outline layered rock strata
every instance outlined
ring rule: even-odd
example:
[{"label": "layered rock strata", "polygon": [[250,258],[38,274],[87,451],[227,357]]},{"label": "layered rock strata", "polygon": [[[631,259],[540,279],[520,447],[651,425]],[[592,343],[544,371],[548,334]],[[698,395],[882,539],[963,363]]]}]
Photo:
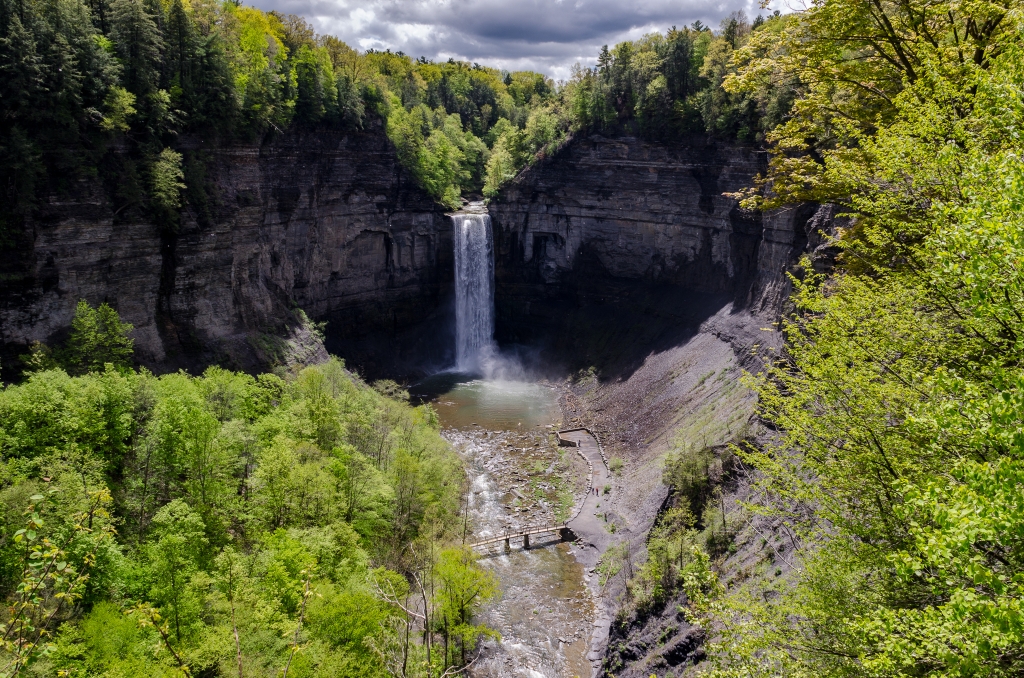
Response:
[{"label": "layered rock strata", "polygon": [[401,169],[379,122],[358,134],[323,131],[282,135],[259,144],[241,144],[209,149],[199,140],[182,140],[181,151],[203,163],[205,204],[192,200],[183,209],[178,229],[162,228],[141,216],[127,219],[116,210],[114,191],[99,180],[82,180],[42,204],[22,235],[5,254],[9,274],[0,279],[0,334],[5,365],[32,341],[54,342],[69,326],[78,299],[112,304],[134,327],[139,361],[161,369],[218,362],[249,369],[284,360],[298,344],[310,344],[298,308],[317,321],[327,320],[327,348],[353,357],[372,371],[410,362],[443,361],[447,343],[421,328],[432,319],[442,328],[446,294],[450,296],[452,273],[451,225],[437,206]]},{"label": "layered rock strata", "polygon": [[817,209],[811,205],[764,214],[742,209],[730,194],[750,186],[764,166],[765,156],[754,149],[696,138],[674,145],[644,142],[638,139],[591,137],[572,141],[552,157],[522,172],[490,207],[495,234],[497,321],[498,339],[504,343],[554,342],[555,353],[575,360],[598,364],[633,346],[649,351],[674,345],[728,305],[730,314],[772,315],[789,292],[784,272],[807,244],[806,225]]}]

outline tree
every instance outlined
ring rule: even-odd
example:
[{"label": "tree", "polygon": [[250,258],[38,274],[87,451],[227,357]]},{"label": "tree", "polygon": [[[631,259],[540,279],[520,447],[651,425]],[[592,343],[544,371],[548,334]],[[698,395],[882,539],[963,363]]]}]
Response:
[{"label": "tree", "polygon": [[179,644],[192,631],[191,626],[197,622],[202,603],[191,584],[191,577],[202,565],[208,543],[205,534],[205,527],[200,516],[181,500],[177,499],[162,507],[153,519],[154,540],[147,549],[148,560],[153,582],[150,593],[163,610],[163,614],[169,619],[176,640]]},{"label": "tree", "polygon": [[94,308],[84,300],[80,300],[77,306],[71,329],[71,333],[63,348],[57,352],[57,361],[71,374],[81,374],[92,371],[102,371],[107,363],[123,369],[130,366],[134,350],[134,340],[128,336],[134,329],[131,324],[121,322],[118,313],[105,302]]},{"label": "tree", "polygon": [[814,273],[806,261],[801,279],[794,279],[796,312],[783,323],[788,349],[756,383],[762,416],[783,432],[775,443],[742,454],[761,474],[759,512],[782,521],[802,540],[791,582],[776,583],[774,599],[752,589],[722,614],[725,630],[718,651],[723,675],[734,676],[769,671],[782,675],[852,676],[1014,676],[1024,668],[1024,629],[1019,612],[1024,603],[1020,472],[1024,458],[1023,335],[1024,282],[1019,263],[1024,255],[1020,203],[1022,144],[1016,131],[1024,121],[1021,93],[1024,79],[1018,24],[990,61],[970,62],[971,77],[945,63],[923,60],[873,135],[860,137],[858,152],[825,154],[821,176],[830,186],[844,186],[853,223],[840,242],[845,266],[830,278]]},{"label": "tree", "polygon": [[164,36],[166,40],[166,55],[164,60],[170,83],[170,90],[173,96],[192,92],[194,88],[193,75],[198,44],[194,26],[181,0],[172,0],[168,14]]},{"label": "tree", "polygon": [[137,96],[141,102],[157,89],[160,81],[160,65],[163,46],[163,40],[153,16],[148,10],[142,0],[114,0],[111,7],[113,17],[111,34],[123,67],[122,82],[127,90]]},{"label": "tree", "polygon": [[[440,436],[432,414],[376,392],[333,360],[281,378],[270,374],[254,378],[212,367],[200,378],[181,372],[157,376],[110,369],[75,377],[55,368],[33,374],[25,383],[0,390],[0,446],[9,480],[0,493],[0,524],[13,538],[0,542],[0,590],[15,611],[4,617],[15,643],[4,646],[20,666],[46,649],[47,672],[160,676],[214,670],[229,675],[259,673],[259,667],[288,667],[289,675],[306,675],[311,666],[335,676],[385,676],[385,656],[398,647],[411,671],[422,664],[425,648],[402,622],[392,600],[368,586],[371,564],[390,567],[388,595],[408,589],[408,581],[394,570],[415,560],[413,543],[429,520],[431,538],[442,544],[456,532],[455,509],[465,475],[453,450]],[[387,472],[343,441],[364,425],[372,425],[368,445],[393,445]],[[105,491],[112,516],[89,507],[92,491]],[[61,487],[60,500],[37,502],[33,495],[52,486]],[[41,599],[20,595],[40,582]],[[67,562],[56,580],[45,570]],[[125,617],[121,600],[138,601]],[[313,440],[336,445],[325,453]],[[454,622],[448,626],[457,634],[467,630]],[[102,536],[103,548],[94,548],[93,539]],[[442,656],[433,652],[435,670]],[[34,508],[22,518],[25,503]]]},{"label": "tree", "polygon": [[182,444],[179,455],[186,472],[185,489],[191,505],[202,517],[209,536],[219,535],[228,489],[226,480],[230,477],[234,465],[225,446],[219,438],[220,424],[209,412],[197,408],[189,412],[184,420],[180,440]]},{"label": "tree", "polygon": [[[33,495],[25,511],[25,527],[14,532],[12,540],[20,555],[21,572],[4,621],[0,626],[0,662],[0,675],[13,677],[19,675],[30,663],[54,649],[52,639],[57,624],[83,596],[99,550],[112,538],[114,532],[108,511],[111,500],[109,492],[104,489],[90,493],[87,508],[71,517],[71,525],[48,526],[40,514],[43,506],[53,496]],[[50,495],[58,491],[51,488]]]},{"label": "tree", "polygon": [[479,639],[492,633],[485,626],[472,625],[472,617],[481,605],[497,595],[498,591],[496,575],[476,564],[476,555],[469,548],[451,548],[441,551],[434,572],[438,602],[433,621],[444,636],[447,666],[455,664],[457,656],[464,665],[467,660],[467,650],[473,649]]},{"label": "tree", "polygon": [[35,199],[37,183],[44,171],[39,154],[37,140],[29,136],[26,129],[31,127],[38,114],[34,107],[39,103],[44,85],[41,59],[34,36],[22,23],[17,15],[7,16],[4,34],[0,35],[0,119],[5,120],[0,132],[0,189],[11,212],[0,217],[0,234],[20,224],[21,217],[29,210]]},{"label": "tree", "polygon": [[304,44],[299,49],[295,59],[296,93],[295,112],[296,120],[306,124],[314,124],[327,117],[335,118],[338,114],[338,94],[329,56],[325,49],[312,47]]},{"label": "tree", "polygon": [[150,170],[150,194],[155,208],[163,221],[174,218],[175,213],[181,205],[181,193],[187,186],[183,183],[184,175],[182,168],[182,155],[169,148],[164,148],[154,160]]},{"label": "tree", "polygon": [[[794,83],[798,89],[791,116],[768,137],[773,142],[771,164],[766,178],[773,187],[767,205],[786,204],[808,199],[823,202],[847,197],[848,186],[825,179],[821,157],[845,154],[893,120],[898,111],[897,98],[906,87],[923,81],[944,82],[963,88],[978,69],[986,70],[1007,45],[1016,41],[1014,21],[1008,15],[1013,3],[1003,2],[966,3],[953,1],[863,2],[856,0],[816,0],[807,11],[782,21],[783,31],[759,31],[737,55],[738,73],[726,79],[725,88],[732,92],[756,92],[768,74],[773,81]],[[953,108],[958,116],[970,109],[965,100],[966,107]]]}]

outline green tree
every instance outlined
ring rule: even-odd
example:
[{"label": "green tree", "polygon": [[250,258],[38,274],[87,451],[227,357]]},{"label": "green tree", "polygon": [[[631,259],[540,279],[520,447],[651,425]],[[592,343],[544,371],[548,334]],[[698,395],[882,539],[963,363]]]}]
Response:
[{"label": "green tree", "polygon": [[[211,670],[249,675],[268,665],[302,676],[313,670],[341,676],[383,676],[401,655],[411,668],[423,665],[426,645],[390,595],[409,589],[409,583],[396,569],[418,568],[408,576],[423,582],[415,541],[429,538],[443,545],[462,524],[456,518],[464,473],[452,449],[441,439],[432,413],[378,393],[334,360],[280,377],[262,374],[258,379],[212,367],[200,378],[181,372],[161,376],[110,369],[74,377],[59,369],[36,372],[23,384],[0,390],[0,448],[7,485],[0,490],[0,527],[12,535],[26,522],[20,509],[33,503],[32,531],[60,547],[49,555],[89,578],[75,585],[73,596],[58,606],[54,587],[22,617],[26,624],[52,632],[37,645],[49,653],[37,669],[78,675],[117,671],[127,675],[176,675]],[[9,604],[20,605],[17,586],[24,568],[24,541],[0,541],[0,589]],[[390,568],[386,593],[371,587],[370,568]],[[107,492],[111,515],[89,509],[95,491]],[[50,486],[62,489],[45,505],[29,498]],[[355,439],[379,456],[381,468],[351,445]],[[138,602],[126,618],[118,604],[127,598]],[[441,632],[428,623],[427,643]],[[468,629],[454,622],[448,626],[457,635]],[[100,549],[89,540],[106,533]],[[38,621],[58,609],[46,627]],[[325,452],[314,441],[335,445]],[[437,669],[443,656],[430,654]]]},{"label": "green tree", "polygon": [[111,6],[112,20],[111,36],[115,45],[123,67],[122,81],[126,89],[137,96],[141,102],[157,89],[160,79],[161,53],[164,47],[161,33],[153,16],[142,0],[114,0]]},{"label": "green tree", "polygon": [[154,206],[162,220],[172,219],[181,204],[181,193],[187,186],[183,183],[184,175],[182,168],[182,154],[165,147],[153,161],[150,171],[150,193]]},{"label": "green tree", "polygon": [[[97,553],[112,537],[114,531],[107,510],[111,502],[110,493],[104,489],[92,493],[85,509],[71,517],[71,526],[59,525],[55,531],[40,514],[45,502],[53,497],[33,495],[25,512],[25,527],[14,532],[11,538],[19,554],[20,574],[6,618],[0,626],[0,672],[5,676],[18,676],[35,660],[55,649],[52,641],[56,626],[84,596],[90,573],[96,562]],[[58,491],[51,488],[50,495]]]},{"label": "green tree", "polygon": [[91,371],[102,371],[108,362],[118,368],[125,368],[130,365],[134,351],[134,340],[128,336],[134,328],[131,324],[121,322],[118,313],[105,302],[94,308],[84,300],[79,300],[72,323],[70,336],[62,349],[57,352],[57,361],[71,374],[80,374]]},{"label": "green tree", "polygon": [[803,540],[792,582],[777,586],[774,600],[753,590],[721,614],[727,622],[718,652],[724,676],[769,670],[784,675],[850,676],[1012,676],[1024,667],[1024,636],[1019,615],[1024,554],[1019,545],[1021,486],[1015,479],[1020,472],[1024,422],[1020,396],[1022,309],[1020,188],[1024,183],[1020,166],[1023,78],[1020,44],[1002,42],[998,58],[970,60],[970,77],[944,63],[924,61],[893,100],[893,111],[873,135],[860,137],[858,152],[826,154],[820,176],[831,186],[845,185],[854,223],[840,242],[846,266],[830,279],[809,273],[795,283],[797,313],[785,322],[787,352],[757,383],[763,416],[784,432],[775,444],[743,454],[762,474],[760,511],[784,522]]},{"label": "green tree", "polygon": [[101,124],[102,128],[108,131],[115,131],[126,132],[130,127],[130,121],[136,112],[134,105],[136,101],[135,95],[120,87],[112,87],[109,92],[104,102],[104,118]]},{"label": "green tree", "polygon": [[153,519],[154,540],[146,550],[153,583],[149,593],[161,607],[164,615],[168,618],[176,640],[179,644],[194,631],[193,627],[198,623],[201,610],[201,600],[191,581],[192,577],[202,566],[208,542],[205,536],[205,527],[200,516],[181,500],[174,500],[159,510]]},{"label": "green tree", "polygon": [[900,107],[896,101],[905,87],[926,81],[948,83],[959,89],[967,86],[977,69],[987,69],[1004,48],[1015,40],[1015,19],[1010,19],[1011,2],[890,2],[864,3],[853,0],[818,0],[804,12],[778,23],[781,30],[758,31],[734,58],[740,69],[725,81],[725,90],[752,93],[763,88],[766,80],[791,83],[797,91],[790,116],[770,134],[772,157],[766,179],[773,183],[768,204],[776,205],[809,199],[823,202],[846,199],[849,185],[827,180],[821,157],[844,156],[848,163],[861,140],[893,121]]},{"label": "green tree", "polygon": [[486,627],[472,624],[472,619],[479,606],[496,596],[498,592],[496,575],[476,564],[476,555],[468,548],[451,548],[442,551],[434,570],[438,601],[434,619],[444,637],[446,653],[446,663],[453,666],[458,660],[465,664],[467,660],[467,651],[473,649],[479,639],[493,634]]}]

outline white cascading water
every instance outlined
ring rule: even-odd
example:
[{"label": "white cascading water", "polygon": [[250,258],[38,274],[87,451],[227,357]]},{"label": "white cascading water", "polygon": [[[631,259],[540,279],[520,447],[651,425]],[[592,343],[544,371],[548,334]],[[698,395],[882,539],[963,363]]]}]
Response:
[{"label": "white cascading water", "polygon": [[463,372],[484,372],[496,352],[493,340],[494,327],[493,264],[492,238],[490,217],[487,212],[478,209],[452,215],[454,230],[456,314],[456,368]]}]

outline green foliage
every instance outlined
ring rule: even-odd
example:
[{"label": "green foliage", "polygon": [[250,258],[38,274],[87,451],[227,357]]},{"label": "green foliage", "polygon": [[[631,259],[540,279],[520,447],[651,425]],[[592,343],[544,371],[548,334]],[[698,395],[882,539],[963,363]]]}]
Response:
[{"label": "green foliage", "polygon": [[52,353],[40,344],[35,346],[25,361],[30,369],[44,369],[58,365],[62,367],[70,374],[76,375],[104,370],[106,365],[111,365],[116,369],[122,369],[130,366],[134,350],[134,340],[128,336],[134,328],[131,324],[121,322],[118,313],[105,302],[95,309],[81,299],[76,308],[69,337],[63,346]]},{"label": "green foliage", "polygon": [[[553,86],[539,74],[526,72],[510,73],[504,79],[497,70],[451,61],[444,64],[423,63],[398,54],[371,52],[366,57],[368,64],[377,71],[382,90],[391,91],[383,111],[387,118],[388,135],[396,145],[404,165],[412,170],[420,184],[437,199],[450,207],[458,207],[463,190],[494,195],[498,185],[519,170],[544,144],[544,135],[553,136],[552,130],[532,132],[530,120],[534,110],[554,96]],[[525,126],[537,139],[532,148],[516,148],[510,160],[506,158],[510,148],[504,135],[512,130],[521,135]],[[491,160],[495,153],[506,159],[500,167]]]},{"label": "green foliage", "polygon": [[749,43],[769,46],[787,20],[776,13],[751,25],[741,12],[726,18],[719,32],[713,32],[696,22],[693,27],[646,35],[641,40],[620,43],[613,48],[603,47],[595,68],[575,67],[572,77],[553,97],[539,84],[534,90],[529,74],[510,74],[508,90],[517,102],[533,102],[524,124],[510,122],[516,118],[499,118],[491,129],[492,144],[483,185],[484,196],[492,197],[525,166],[557,150],[570,133],[636,134],[659,141],[672,141],[691,134],[706,133],[743,142],[764,142],[766,133],[786,119],[795,94],[794,81],[778,79],[762,79],[748,90],[722,87],[736,76],[734,56]]},{"label": "green foliage", "polygon": [[684,505],[666,510],[659,518],[648,539],[646,561],[627,584],[633,608],[644,612],[664,604],[666,600],[690,582],[699,568],[707,568],[706,556],[696,557],[697,552],[703,553],[696,544],[695,518],[688,508]]},{"label": "green foliage", "polygon": [[[319,126],[345,130],[361,129],[367,114],[380,117],[402,163],[421,187],[445,206],[456,209],[466,193],[492,197],[525,166],[556,151],[572,131],[626,132],[664,140],[700,131],[742,140],[758,140],[788,112],[788,85],[772,83],[752,94],[728,92],[720,86],[735,74],[731,56],[748,41],[752,28],[740,14],[728,19],[717,34],[699,26],[650,35],[603,51],[596,69],[579,69],[563,88],[536,72],[507,72],[463,62],[432,63],[389,51],[360,54],[332,36],[317,36],[304,19],[232,3],[126,0],[63,0],[55,4],[22,3],[0,12],[0,68],[5,75],[0,95],[0,182],[11,208],[3,219],[16,229],[44,192],[58,190],[71,176],[89,174],[98,167],[123,166],[125,175],[109,181],[118,216],[148,216],[172,230],[185,198],[197,214],[205,211],[198,191],[185,180],[181,156],[168,145],[183,132],[219,139],[257,138],[266,133]],[[781,22],[777,17],[761,24],[756,32]]]},{"label": "green foliage", "polygon": [[[90,493],[85,509],[70,515],[58,513],[52,526],[48,515],[45,521],[41,514],[47,497],[41,494],[33,495],[25,512],[25,527],[14,532],[8,548],[20,562],[20,576],[3,584],[10,593],[8,608],[4,623],[0,624],[0,660],[3,664],[0,673],[5,676],[17,676],[37,659],[53,651],[54,645],[50,641],[58,624],[72,614],[75,604],[83,598],[90,575],[97,562],[98,552],[114,532],[107,509],[112,499],[105,489]],[[50,488],[47,493],[53,495],[58,490]]]},{"label": "green foliage", "polygon": [[562,108],[557,102],[552,104],[536,108],[529,113],[524,128],[520,129],[504,118],[500,118],[490,133],[496,138],[487,163],[483,192],[486,197],[496,196],[502,185],[510,180],[525,166],[548,153],[554,152],[567,136],[569,125]]},{"label": "green foliage", "polygon": [[137,112],[134,107],[136,96],[122,87],[110,87],[104,102],[104,116],[101,126],[104,130],[111,132],[116,131],[124,132],[130,130],[130,119]]},{"label": "green foliage", "polygon": [[181,204],[181,191],[187,187],[183,184],[184,174],[182,168],[182,154],[165,147],[154,161],[151,168],[151,184],[150,191],[153,201],[157,207],[164,211],[175,211]]},{"label": "green foliage", "polygon": [[[318,36],[302,18],[230,3],[127,0],[62,0],[56,3],[20,3],[4,0],[0,15],[0,180],[7,209],[3,228],[17,229],[43,194],[61,190],[67,181],[118,165],[137,177],[111,177],[109,184],[118,215],[148,216],[173,229],[184,200],[197,201],[195,186],[185,186],[181,154],[169,146],[180,133],[200,134],[212,140],[252,139],[273,131],[321,126],[349,131],[362,128],[367,113],[381,117],[405,167],[428,193],[451,208],[459,205],[461,193],[482,191],[494,124],[501,118],[520,128],[527,127],[530,111],[554,97],[554,85],[538,73],[506,73],[461,62],[431,63],[388,52],[360,54],[332,36]],[[189,205],[202,213],[203,204]]]},{"label": "green foliage", "polygon": [[[772,85],[782,83],[792,90],[791,112],[781,122],[767,137],[772,143],[770,168],[763,180],[772,182],[767,205],[789,204],[802,200],[845,200],[850,188],[844,178],[824,173],[831,160],[850,165],[861,142],[894,121],[900,114],[899,95],[908,87],[944,83],[965,92],[978,69],[988,69],[1005,45],[1017,41],[1013,3],[944,1],[940,2],[862,3],[855,0],[817,0],[806,10],[765,25],[734,56],[735,71],[727,76],[723,86],[730,93],[752,97],[761,107],[772,108]],[[871,171],[863,164],[857,172]],[[759,202],[751,191],[751,203]]]},{"label": "green foliage", "polygon": [[705,132],[742,141],[763,141],[765,132],[779,123],[787,108],[789,86],[784,82],[772,82],[761,95],[776,104],[772,111],[758,105],[758,98],[745,94],[734,94],[722,88],[722,83],[733,71],[732,54],[751,39],[752,34],[768,33],[782,20],[777,13],[767,21],[759,16],[753,27],[741,12],[724,19],[720,32],[714,33],[695,22],[693,27],[673,28],[665,34],[650,34],[637,41],[620,43],[612,49],[603,48],[596,67],[577,69],[562,94],[573,130],[637,133],[656,140],[671,140],[682,135]]},{"label": "green foliage", "polygon": [[201,517],[182,500],[176,499],[162,507],[153,518],[151,526],[152,535],[147,551],[152,586],[148,598],[158,604],[170,620],[176,642],[181,643],[183,634],[190,636],[198,622],[202,608],[200,598],[190,581],[202,563],[207,540],[204,535],[205,527]]},{"label": "green foliage", "polygon": [[711,496],[713,489],[711,479],[712,468],[717,462],[713,450],[703,447],[686,447],[675,452],[666,459],[663,482],[671,488],[678,499],[682,501],[683,506],[694,515],[701,515]]},{"label": "green foliage", "polygon": [[138,97],[143,101],[156,90],[159,80],[159,69],[163,40],[157,24],[157,18],[141,0],[115,0],[111,5],[112,16],[110,36],[122,67],[121,81],[127,90]]},{"label": "green foliage", "polygon": [[629,558],[628,544],[624,543],[619,543],[608,547],[602,555],[595,569],[599,576],[599,581],[602,587],[611,579],[617,575],[622,571],[624,561]]},{"label": "green foliage", "polygon": [[[0,652],[10,676],[27,666],[45,675],[179,675],[183,672],[256,675],[288,669],[289,675],[385,676],[398,649],[423,672],[429,645],[433,676],[458,663],[489,630],[473,623],[473,611],[496,593],[493,575],[479,567],[468,552],[446,550],[444,544],[462,529],[458,514],[465,476],[455,454],[437,433],[436,414],[393,398],[402,394],[395,384],[380,384],[383,396],[332,361],[288,374],[251,376],[211,367],[201,377],[107,368],[73,377],[58,369],[34,372],[24,384],[0,390],[0,530],[9,535],[0,545],[0,591],[12,607],[4,622],[11,631]],[[449,654],[432,651],[446,637]],[[414,623],[422,628],[408,635],[403,628]]]},{"label": "green foliage", "polygon": [[34,205],[48,175],[65,180],[67,171],[76,169],[82,161],[71,153],[82,144],[89,130],[102,118],[95,112],[101,110],[109,88],[114,84],[118,68],[114,58],[96,41],[89,7],[76,0],[50,3],[22,3],[4,2],[0,7],[0,198],[5,206],[0,225],[5,231],[18,229]]},{"label": "green foliage", "polygon": [[471,624],[473,613],[484,603],[498,595],[497,575],[476,565],[476,556],[470,548],[448,548],[441,553],[434,571],[434,576],[439,592],[439,603],[433,613],[434,623],[452,642],[445,642],[452,657],[445,662],[454,665],[457,651],[461,656],[462,663],[466,662],[467,649],[472,649],[481,637],[498,636],[485,626]]},{"label": "green foliage", "polygon": [[[801,56],[820,60],[822,71],[874,78],[879,89],[845,101],[848,120],[826,154],[810,179],[801,163],[775,166],[789,184],[844,193],[852,223],[841,233],[842,270],[828,278],[808,273],[795,280],[797,312],[784,323],[788,351],[757,381],[762,415],[783,432],[767,449],[746,449],[742,456],[763,474],[753,509],[784,523],[802,540],[792,577],[778,583],[752,585],[719,611],[723,633],[715,648],[720,675],[855,676],[1012,676],[1024,668],[1024,628],[1022,624],[1021,473],[1024,451],[1022,312],[1024,305],[1021,140],[1024,111],[1020,18],[992,5],[943,4],[884,6],[895,26],[891,42],[861,45],[863,55],[906,48],[906,58],[836,61],[835,45],[821,33],[864,29],[868,19],[862,6],[825,2],[794,23],[802,30]],[[829,121],[836,110],[818,82],[795,104],[804,120]],[[957,29],[968,17],[988,27],[968,36]],[[927,31],[943,37],[931,43],[907,38]],[[959,60],[953,30],[964,42]]]}]

